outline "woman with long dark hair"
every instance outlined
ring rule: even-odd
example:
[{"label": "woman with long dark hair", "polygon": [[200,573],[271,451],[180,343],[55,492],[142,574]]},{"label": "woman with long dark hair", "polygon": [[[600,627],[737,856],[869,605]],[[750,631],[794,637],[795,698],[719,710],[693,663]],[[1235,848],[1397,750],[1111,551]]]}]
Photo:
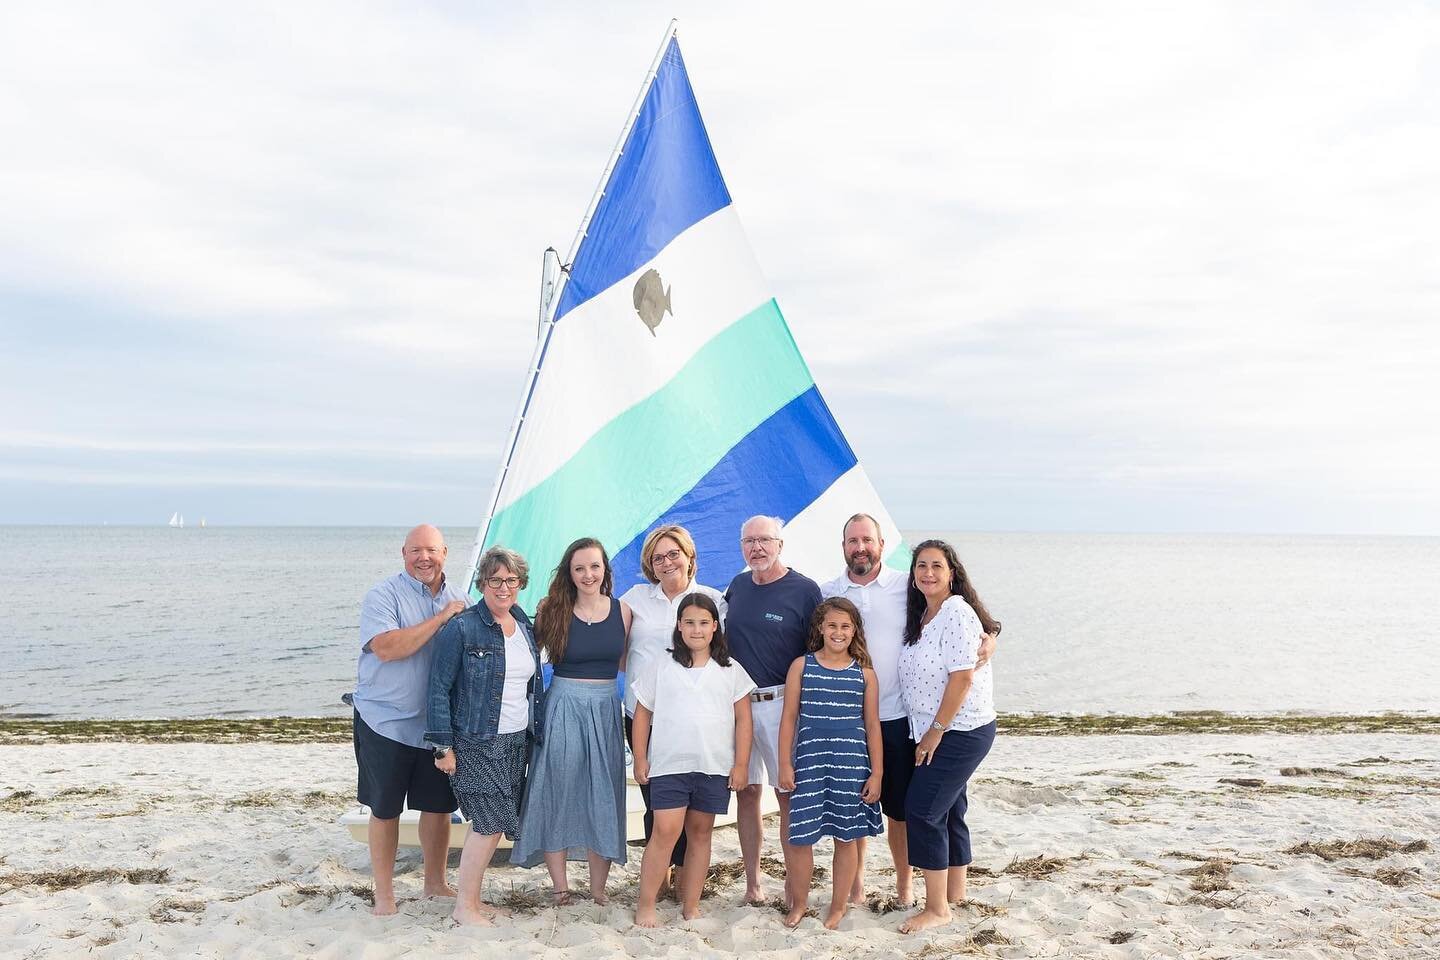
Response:
[{"label": "woman with long dark hair", "polygon": [[556,905],[571,903],[566,867],[567,858],[584,856],[588,860],[591,896],[599,905],[609,902],[604,889],[611,863],[626,863],[626,827],[624,761],[620,704],[615,694],[615,684],[632,618],[627,604],[613,597],[613,579],[608,555],[598,540],[583,537],[568,546],[536,613],[536,640],[554,668],[553,679],[545,698],[544,741],[532,762],[518,840],[511,861],[529,867],[544,861],[551,875]]},{"label": "woman with long dark hair", "polygon": [[978,662],[984,633],[997,637],[1002,627],[987,611],[951,544],[935,539],[920,542],[912,557],[907,602],[907,620],[899,667],[901,692],[916,745],[915,773],[907,793],[906,812],[909,860],[925,876],[925,908],[907,919],[899,929],[908,933],[947,923],[951,918],[949,903],[965,900],[968,864],[972,861],[970,833],[965,821],[968,781],[993,745],[996,729],[991,665]]}]

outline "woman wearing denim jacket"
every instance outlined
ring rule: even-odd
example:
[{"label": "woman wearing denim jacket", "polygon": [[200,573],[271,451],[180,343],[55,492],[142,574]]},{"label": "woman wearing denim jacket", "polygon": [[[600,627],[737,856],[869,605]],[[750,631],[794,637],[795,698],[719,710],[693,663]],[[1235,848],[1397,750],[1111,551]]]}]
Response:
[{"label": "woman wearing denim jacket", "polygon": [[484,873],[502,833],[515,840],[530,736],[540,741],[543,698],[539,657],[530,619],[514,601],[527,583],[528,565],[516,552],[497,546],[486,551],[479,564],[475,585],[482,590],[482,600],[448,622],[431,640],[435,647],[429,683],[426,739],[434,746],[436,767],[452,777],[452,788],[472,829],[463,848],[454,919],[462,924],[489,926],[498,912],[479,899]]}]

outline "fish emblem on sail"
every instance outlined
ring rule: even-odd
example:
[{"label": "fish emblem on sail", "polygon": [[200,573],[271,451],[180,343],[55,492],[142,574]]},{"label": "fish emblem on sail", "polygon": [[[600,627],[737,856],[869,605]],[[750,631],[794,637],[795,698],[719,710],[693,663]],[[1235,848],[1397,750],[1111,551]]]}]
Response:
[{"label": "fish emblem on sail", "polygon": [[666,288],[657,270],[650,268],[640,277],[633,290],[633,301],[636,312],[653,336],[665,313],[674,316],[671,301],[671,288]]}]

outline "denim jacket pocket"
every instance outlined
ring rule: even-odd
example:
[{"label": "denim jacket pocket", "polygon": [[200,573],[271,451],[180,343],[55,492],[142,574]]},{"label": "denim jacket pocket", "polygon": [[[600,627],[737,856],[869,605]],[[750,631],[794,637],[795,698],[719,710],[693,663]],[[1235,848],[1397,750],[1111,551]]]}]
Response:
[{"label": "denim jacket pocket", "polygon": [[463,663],[465,708],[464,715],[467,719],[467,735],[483,735],[491,723],[488,693],[496,667],[501,661],[495,648],[482,640],[478,642],[467,642],[463,651]]}]

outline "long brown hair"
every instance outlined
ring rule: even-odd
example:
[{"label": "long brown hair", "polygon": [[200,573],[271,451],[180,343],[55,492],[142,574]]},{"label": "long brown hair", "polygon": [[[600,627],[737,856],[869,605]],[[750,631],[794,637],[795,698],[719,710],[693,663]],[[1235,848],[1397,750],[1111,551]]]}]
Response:
[{"label": "long brown hair", "polygon": [[574,556],[581,549],[599,548],[604,569],[600,590],[602,595],[611,596],[613,591],[613,577],[609,558],[602,543],[596,539],[587,537],[576,540],[568,546],[559,564],[554,570],[547,594],[536,609],[535,634],[538,647],[547,653],[551,665],[560,663],[565,655],[570,624],[579,592],[569,569]]},{"label": "long brown hair", "polygon": [[717,625],[710,644],[710,657],[722,667],[729,667],[732,663],[717,604],[707,595],[696,591],[684,596],[677,608],[676,626],[672,632],[672,646],[670,651],[674,660],[686,668],[693,666],[693,657],[692,653],[682,638],[680,624],[686,610],[692,607],[700,608],[709,614]]},{"label": "long brown hair", "polygon": [[928,539],[917,545],[912,554],[907,595],[907,616],[903,642],[907,645],[913,645],[918,641],[922,627],[921,623],[927,607],[927,600],[915,584],[915,563],[920,553],[928,548],[941,551],[951,571],[949,594],[959,594],[974,611],[980,621],[983,631],[993,637],[997,637],[1001,630],[1001,623],[993,618],[981,601],[954,548],[948,542],[937,539]]},{"label": "long brown hair", "polygon": [[823,626],[827,613],[834,611],[841,611],[850,618],[854,626],[854,632],[847,653],[863,668],[868,668],[873,666],[868,650],[860,612],[853,602],[843,597],[832,597],[821,602],[816,608],[812,616],[807,644],[807,650],[813,653],[821,650],[824,646]]}]

